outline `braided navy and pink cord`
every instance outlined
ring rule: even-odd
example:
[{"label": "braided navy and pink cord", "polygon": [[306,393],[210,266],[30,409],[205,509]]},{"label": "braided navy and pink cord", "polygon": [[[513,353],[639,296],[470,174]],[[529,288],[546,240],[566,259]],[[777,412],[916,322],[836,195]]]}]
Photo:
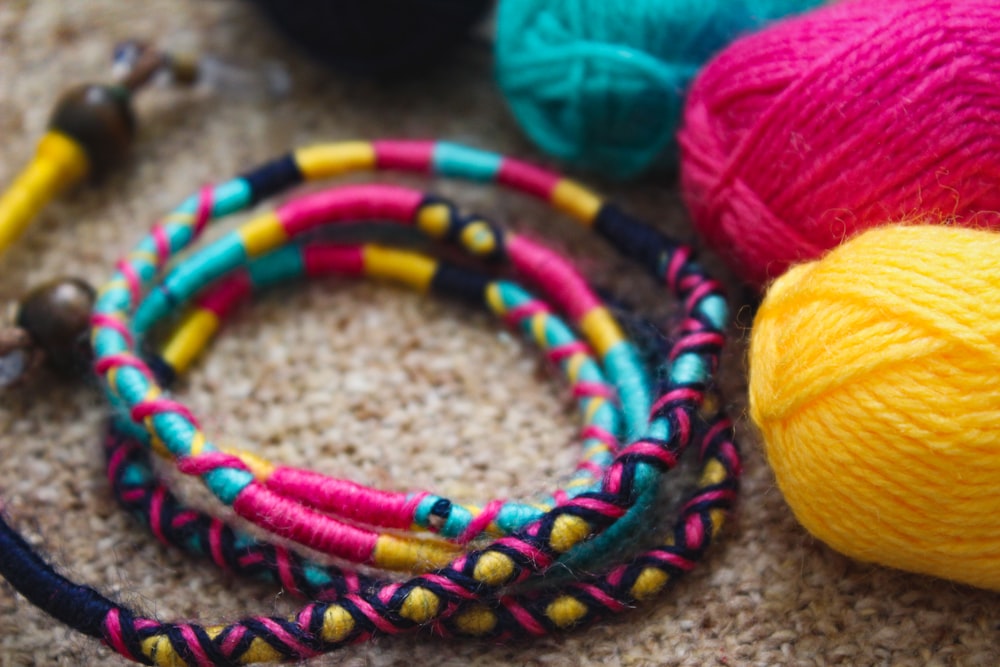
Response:
[{"label": "braided navy and pink cord", "polygon": [[[109,474],[119,499],[149,522],[159,538],[206,554],[225,568],[269,577],[312,600],[291,618],[252,617],[223,627],[164,623],[136,613],[56,574],[4,521],[0,526],[1,571],[27,598],[63,622],[101,640],[126,657],[149,664],[232,665],[275,660],[300,660],[372,637],[427,626],[439,634],[506,638],[522,634],[541,634],[631,607],[693,567],[717,534],[734,499],[740,466],[730,424],[722,413],[702,410],[722,346],[727,314],[721,288],[693,261],[692,253],[573,182],[522,162],[451,144],[424,142],[358,142],[306,148],[190,199],[162,221],[119,265],[116,275],[101,292],[93,317],[96,365],[119,416],[109,438]],[[583,441],[593,454],[572,481],[539,504],[499,501],[469,508],[425,492],[392,496],[214,448],[184,404],[162,392],[162,378],[184,369],[231,307],[250,291],[290,277],[326,274],[378,276],[484,304],[533,335],[576,388],[585,418]],[[309,194],[257,218],[161,275],[170,258],[194,241],[211,219],[239,211],[291,185],[357,170],[378,168],[420,171],[498,182],[548,201],[595,230],[662,281],[681,303],[680,326],[668,333],[661,366],[646,372],[610,310],[569,263],[548,249],[479,217],[462,215],[445,200],[393,186],[354,186]],[[506,261],[545,294],[544,302],[514,283],[406,252],[369,245],[341,246],[295,242],[295,237],[325,223],[389,219],[458,245],[489,262]],[[199,477],[220,500],[274,535],[363,565],[418,572],[406,581],[368,576],[310,562],[291,549],[262,542],[179,504],[149,470],[147,450],[174,461],[182,472]],[[630,534],[656,521],[658,484],[692,444],[701,466],[700,479],[660,544],[633,552],[625,562],[604,562]],[[139,353],[146,335],[159,320],[212,285],[199,299],[177,342],[156,359]],[[560,311],[583,334],[580,340],[553,312]],[[345,509],[344,503],[359,498],[362,512]],[[330,491],[322,501],[306,489]],[[560,577],[546,571],[558,561]]]}]

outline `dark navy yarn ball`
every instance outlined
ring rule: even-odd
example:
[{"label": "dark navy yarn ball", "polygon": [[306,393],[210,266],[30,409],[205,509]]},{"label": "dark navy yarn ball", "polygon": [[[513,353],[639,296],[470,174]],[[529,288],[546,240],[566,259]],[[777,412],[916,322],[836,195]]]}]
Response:
[{"label": "dark navy yarn ball", "polygon": [[493,0],[253,0],[273,24],[306,53],[340,71],[366,76],[389,77],[410,74],[440,62],[457,46],[463,42],[476,22],[482,18],[493,4]]}]

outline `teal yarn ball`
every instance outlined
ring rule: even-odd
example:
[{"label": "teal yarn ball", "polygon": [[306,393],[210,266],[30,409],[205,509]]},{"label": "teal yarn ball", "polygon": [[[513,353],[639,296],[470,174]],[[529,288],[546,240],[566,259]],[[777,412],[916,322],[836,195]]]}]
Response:
[{"label": "teal yarn ball", "polygon": [[822,0],[502,0],[498,8],[495,50],[497,80],[520,126],[542,150],[571,164],[621,178],[633,177],[658,162],[676,163],[675,133],[681,116],[685,92],[702,65],[736,37],[762,27],[766,22],[822,4]]}]

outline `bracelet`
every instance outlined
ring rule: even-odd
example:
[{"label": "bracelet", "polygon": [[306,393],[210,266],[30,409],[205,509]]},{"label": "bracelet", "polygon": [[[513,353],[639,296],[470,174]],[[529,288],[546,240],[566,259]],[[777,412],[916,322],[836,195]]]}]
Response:
[{"label": "bracelet", "polygon": [[[618,411],[612,399],[617,387],[609,383],[586,345],[544,304],[510,281],[501,281],[416,254],[374,246],[346,246],[314,244],[287,246],[253,261],[245,268],[221,281],[197,300],[198,306],[184,319],[165,346],[156,370],[173,375],[203,347],[221,319],[251,290],[304,274],[314,277],[330,273],[353,275],[364,273],[414,282],[439,292],[480,301],[531,336],[558,362],[576,392],[584,418],[584,458],[574,478],[551,498],[532,504],[492,501],[485,512],[475,513],[432,494],[393,494],[294,468],[271,465],[260,457],[232,451],[210,458],[208,463],[186,459],[177,467],[186,474],[204,474],[207,466],[231,462],[234,455],[266,490],[285,500],[280,511],[244,512],[240,515],[259,524],[262,515],[287,537],[318,528],[326,541],[307,545],[346,560],[356,560],[357,554],[351,550],[359,537],[359,524],[404,530],[428,524],[427,516],[440,518],[440,527],[446,530],[456,514],[466,521],[463,528],[466,535],[495,524],[497,533],[506,534],[541,516],[557,502],[594,489],[617,447]],[[448,563],[457,554],[451,545],[419,540],[402,540],[394,533],[367,533],[360,537],[375,542],[365,563],[374,567],[414,571]],[[154,448],[146,432],[125,420],[118,427]],[[627,365],[622,363],[620,377],[632,380],[637,369],[630,366],[634,355],[629,344]],[[341,198],[356,191],[370,197],[373,190],[348,188],[337,193]],[[210,257],[216,248],[212,244],[202,252]],[[645,384],[633,393],[645,398]],[[386,188],[382,192],[403,192],[396,188]],[[185,298],[171,299],[179,305]],[[199,254],[189,260],[198,263]]]},{"label": "bracelet", "polygon": [[[184,473],[205,477],[227,464],[253,474],[252,503],[218,496],[242,517],[275,534],[331,556],[384,569],[417,570],[443,566],[456,555],[454,550],[438,544],[361,530],[328,515],[339,507],[352,507],[349,520],[395,529],[434,527],[431,517],[438,517],[440,533],[466,542],[492,523],[500,534],[509,533],[536,519],[553,506],[551,501],[538,508],[522,503],[493,502],[477,513],[434,495],[378,493],[357,485],[290,468],[276,467],[255,457],[234,461],[231,455],[209,454],[185,457],[177,467]],[[457,268],[376,247],[298,250],[293,246],[252,262],[248,271],[265,283],[302,272],[316,274],[331,270],[349,274],[365,273],[400,279],[420,289],[431,287],[482,300],[495,312],[527,328],[544,348],[554,349],[579,396],[584,417],[585,454],[605,459],[585,466],[578,488],[554,494],[561,499],[593,489],[611,459],[610,448],[617,448],[618,419],[611,399],[617,390],[631,429],[642,428],[649,406],[648,388],[638,355],[611,317],[588,338],[593,346],[603,346],[602,358],[616,380],[610,386],[597,364],[582,365],[588,359],[568,327],[548,313],[549,308],[509,282],[488,283]],[[214,280],[241,264],[225,249],[247,235],[262,220],[268,221],[274,216],[295,220],[299,211],[308,211],[309,219],[331,222],[354,220],[357,201],[365,202],[374,217],[389,221],[398,214],[398,200],[420,201],[415,220],[441,211],[451,220],[472,220],[466,224],[489,225],[481,218],[460,216],[452,204],[395,186],[365,186],[318,192],[287,203],[273,214],[264,214],[194,255],[169,275],[135,311],[142,331],[149,331],[157,322],[200,290],[203,280]],[[564,307],[589,314],[599,300],[569,264],[550,251],[527,239],[497,233],[513,264],[537,281],[559,277],[558,293]],[[186,367],[231,300],[245,292],[249,284],[238,277],[207,294],[165,348],[163,359],[168,368]],[[99,370],[113,369],[119,361],[137,369],[132,357],[115,355],[98,359]],[[157,404],[146,401],[129,410],[145,420]],[[155,437],[152,442],[169,458]],[[375,203],[387,202],[383,210]]]},{"label": "bracelet", "polygon": [[[211,216],[232,212],[299,180],[332,175],[354,167],[405,167],[425,170],[435,163],[439,172],[493,179],[548,199],[592,225],[628,255],[639,260],[679,296],[685,315],[670,351],[671,366],[652,406],[649,429],[615,456],[598,490],[573,497],[514,534],[460,557],[446,567],[401,583],[384,583],[337,600],[307,605],[293,620],[255,618],[223,628],[163,624],[144,618],[54,574],[7,525],[0,526],[0,543],[11,556],[0,568],[30,599],[72,626],[102,638],[126,656],[162,664],[232,664],[261,659],[300,659],[376,633],[400,631],[430,622],[449,632],[486,634],[507,620],[524,631],[536,633],[586,620],[603,610],[617,610],[660,589],[670,577],[690,568],[720,527],[733,496],[739,465],[728,422],[718,417],[699,444],[704,475],[691,501],[683,507],[672,540],[590,581],[585,579],[559,590],[510,598],[500,588],[542,570],[562,555],[586,550],[572,548],[596,532],[621,522],[639,505],[694,437],[693,424],[722,341],[725,307],[717,285],[705,277],[686,247],[676,245],[574,184],[527,165],[455,146],[414,143],[338,145],[302,151],[216,189],[212,197],[192,198],[157,228],[121,266],[115,280],[101,294],[95,316],[94,346],[110,387],[167,453],[190,458],[194,442],[197,454],[216,454],[181,404],[154,396],[158,386],[137,354],[132,339],[145,333],[140,313],[130,322],[130,314],[168,256],[190,243]],[[277,216],[257,223],[228,250],[239,262],[285,240],[290,231]],[[236,497],[256,480],[235,458],[203,474],[218,495]],[[209,274],[213,267],[184,265],[145,301],[169,311],[171,289]],[[415,221],[421,199],[390,204],[399,218]],[[353,217],[367,217],[388,211],[361,201],[352,210]],[[582,324],[603,331],[610,319],[601,305],[600,315]],[[502,616],[476,601],[488,599],[505,610]]]},{"label": "bracelet", "polygon": [[[210,558],[222,568],[276,581],[293,593],[312,599],[327,600],[358,591],[362,585],[357,575],[345,576],[342,570],[315,563],[284,547],[270,545],[200,512],[183,506],[155,479],[144,450],[149,446],[144,431],[120,419],[107,438],[109,479],[118,502],[147,524],[159,540]],[[307,272],[308,276],[356,273],[364,253],[374,251],[383,260],[395,259],[395,266],[422,266],[429,272],[432,259],[410,252],[371,247],[311,242],[300,246],[289,246],[265,256],[218,283],[196,300],[203,305],[191,312],[163,347],[167,351],[156,365],[158,376],[172,378],[176,367],[168,361],[183,343],[185,349],[201,348],[225,316],[254,288],[259,290]],[[574,340],[572,332],[555,317],[543,302],[530,297],[517,285],[439,261],[434,275],[447,278],[428,282],[433,290],[470,301],[488,294],[487,304],[503,305],[502,297],[522,294],[507,312],[516,315],[510,322],[551,348],[547,356],[576,378],[589,377],[588,383],[610,389],[598,364],[589,356],[584,343]],[[386,493],[356,485],[339,506],[322,496],[323,483],[328,479],[315,480],[319,499],[297,498],[312,507],[371,525],[384,525],[356,508],[367,503],[366,492],[382,500]],[[564,498],[582,493],[572,482],[592,487],[591,460],[571,480]],[[595,414],[608,410],[618,413],[611,401],[601,401],[596,409],[586,404],[594,398],[583,397],[583,413]],[[270,465],[252,456],[253,468],[270,470]],[[316,475],[307,471],[295,471],[293,479],[306,475],[313,482]],[[610,458],[606,447],[599,447],[593,457]],[[206,326],[203,317],[210,306],[211,318]],[[385,260],[376,266],[387,267],[394,265]],[[536,506],[527,507],[536,514],[542,514]],[[346,484],[336,479],[335,490]],[[592,393],[604,399],[606,391]],[[411,498],[391,498],[411,502]],[[553,356],[552,349],[563,352]]]}]

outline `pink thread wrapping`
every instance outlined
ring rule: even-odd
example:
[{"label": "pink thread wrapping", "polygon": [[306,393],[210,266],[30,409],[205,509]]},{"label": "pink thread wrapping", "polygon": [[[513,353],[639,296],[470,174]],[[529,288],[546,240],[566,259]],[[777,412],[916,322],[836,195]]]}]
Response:
[{"label": "pink thread wrapping", "polygon": [[617,393],[614,387],[600,382],[593,382],[581,381],[574,384],[572,388],[572,395],[577,398],[586,397],[590,398],[597,397],[603,398],[615,402],[618,400]]},{"label": "pink thread wrapping", "polygon": [[682,248],[675,252],[665,272],[666,279],[665,281],[670,291],[677,293],[677,281],[681,271],[690,258],[691,252],[686,248]]},{"label": "pink thread wrapping", "polygon": [[246,632],[246,628],[243,626],[236,626],[235,630],[227,635],[220,648],[225,655],[230,656],[242,640]]},{"label": "pink thread wrapping", "polygon": [[154,241],[156,247],[158,260],[157,265],[157,269],[162,268],[170,259],[172,252],[170,241],[165,229],[160,222],[156,222],[151,230],[151,235]]},{"label": "pink thread wrapping", "polygon": [[184,639],[188,648],[197,661],[200,667],[212,667],[213,663],[209,658],[199,641],[197,635],[190,624],[181,624],[177,626],[181,635]]},{"label": "pink thread wrapping", "polygon": [[545,634],[545,629],[532,615],[511,597],[504,597],[499,600],[509,613],[516,618],[518,623],[529,633],[536,636],[540,636]]},{"label": "pink thread wrapping", "polygon": [[381,170],[390,170],[395,169],[407,171],[426,172],[432,171],[433,165],[433,158],[436,142],[420,140],[380,140],[372,143],[375,149],[377,168]]},{"label": "pink thread wrapping", "polygon": [[119,609],[113,608],[107,614],[103,622],[106,636],[110,639],[110,643],[116,652],[133,661],[137,661],[136,657],[128,648],[123,636],[122,632]]},{"label": "pink thread wrapping", "polygon": [[693,515],[686,520],[684,528],[687,543],[692,544],[700,544],[704,538],[704,528],[700,515]]},{"label": "pink thread wrapping", "polygon": [[649,551],[647,555],[660,561],[669,563],[673,566],[686,571],[691,570],[694,566],[694,562],[679,555],[670,552],[659,550]]},{"label": "pink thread wrapping", "polygon": [[1000,227],[1000,79],[1000,4],[993,0],[877,0],[834,3],[736,41],[703,69],[689,92],[679,141],[682,149],[682,191],[699,230],[745,279],[759,285],[781,274],[790,263],[812,259],[863,229],[906,218],[953,218],[959,225]]},{"label": "pink thread wrapping", "polygon": [[134,405],[130,412],[132,420],[136,422],[141,422],[148,417],[152,417],[162,413],[169,413],[181,416],[191,423],[196,428],[198,428],[198,423],[188,408],[184,405],[180,403],[169,399],[161,398],[151,400],[143,401]]},{"label": "pink thread wrapping", "polygon": [[617,437],[596,425],[591,424],[585,427],[581,432],[581,437],[585,439],[597,439],[607,446],[612,452],[616,451],[620,447],[620,443]]},{"label": "pink thread wrapping", "polygon": [[569,263],[552,251],[519,235],[511,235],[507,237],[507,252],[517,270],[539,286],[548,296],[558,303],[570,318],[576,321],[601,304],[599,300],[576,269]]},{"label": "pink thread wrapping", "polygon": [[344,189],[331,189],[304,196],[277,209],[276,214],[289,236],[294,236],[321,224],[335,222],[378,220],[388,220],[407,224],[411,222],[424,196],[419,191],[388,185],[365,185]]},{"label": "pink thread wrapping", "polygon": [[150,511],[150,523],[151,529],[155,537],[162,543],[168,545],[170,544],[162,530],[161,514],[164,496],[166,495],[166,489],[161,486],[156,489],[151,498]]},{"label": "pink thread wrapping", "polygon": [[610,596],[598,587],[591,584],[578,584],[573,587],[582,591],[591,598],[596,600],[606,608],[614,612],[618,612],[625,609],[626,605],[618,600]]},{"label": "pink thread wrapping", "polygon": [[547,201],[551,199],[551,195],[561,179],[559,175],[525,162],[509,158],[503,158],[497,177],[497,182]]},{"label": "pink thread wrapping", "polygon": [[274,619],[266,617],[257,617],[257,621],[268,629],[272,633],[282,642],[295,650],[297,655],[307,658],[318,656],[318,652],[297,641],[279,624]]},{"label": "pink thread wrapping", "polygon": [[139,358],[130,353],[123,353],[104,357],[98,360],[95,365],[95,371],[102,375],[114,367],[128,367],[136,369],[148,379],[153,378],[153,374],[146,363]]},{"label": "pink thread wrapping", "polygon": [[249,470],[248,466],[237,456],[218,451],[212,451],[193,456],[185,456],[176,460],[177,470],[187,475],[198,476],[206,474],[220,468],[232,468],[240,470]]},{"label": "pink thread wrapping", "polygon": [[458,543],[465,544],[487,529],[500,512],[506,501],[499,499],[494,499],[489,502],[476,517],[471,520],[466,528],[463,532],[457,539]]},{"label": "pink thread wrapping", "polygon": [[331,478],[311,471],[285,467],[279,467],[274,469],[265,484],[269,490],[287,499],[293,499],[319,510],[334,513],[346,519],[384,527],[405,530],[411,526],[413,517],[412,512],[413,504],[407,494],[383,491],[366,487],[347,480]]},{"label": "pink thread wrapping", "polygon": [[504,316],[505,322],[511,326],[516,326],[524,319],[543,313],[547,313],[551,312],[547,304],[537,300],[533,300],[510,309]]},{"label": "pink thread wrapping", "polygon": [[239,270],[220,281],[197,299],[196,303],[198,307],[212,312],[221,320],[226,318],[234,308],[252,293],[252,284],[249,274],[244,270]]},{"label": "pink thread wrapping", "polygon": [[667,405],[676,401],[686,401],[697,402],[702,400],[702,393],[695,389],[681,387],[668,392],[656,400],[650,410],[651,416],[654,416]]},{"label": "pink thread wrapping", "polygon": [[695,304],[703,298],[710,294],[719,292],[719,284],[710,281],[706,281],[693,289],[687,297],[685,301],[685,307],[690,310],[693,310]]},{"label": "pink thread wrapping", "polygon": [[116,264],[116,268],[127,284],[129,290],[131,302],[131,307],[134,308],[140,303],[142,295],[142,282],[140,277],[131,264],[131,263],[125,260],[121,260]]},{"label": "pink thread wrapping", "polygon": [[198,238],[212,218],[213,199],[214,193],[212,186],[205,186],[199,191],[198,203],[192,227],[194,232],[194,236]]},{"label": "pink thread wrapping", "polygon": [[362,246],[341,246],[330,244],[310,244],[303,249],[303,256],[306,274],[313,277],[327,275],[331,273],[354,276],[364,275],[364,259]]},{"label": "pink thread wrapping", "polygon": [[236,513],[275,534],[326,554],[358,563],[369,562],[378,537],[373,533],[340,523],[330,518],[302,507],[268,490],[256,483],[249,483],[237,496],[232,506]]},{"label": "pink thread wrapping", "polygon": [[108,328],[119,334],[130,348],[134,346],[133,338],[125,323],[116,317],[100,313],[92,314],[90,321],[93,328]]},{"label": "pink thread wrapping", "polygon": [[672,362],[680,355],[702,346],[721,346],[724,342],[724,337],[722,334],[706,332],[697,334],[689,334],[672,349],[669,357]]},{"label": "pink thread wrapping", "polygon": [[387,620],[382,617],[366,600],[359,596],[351,595],[346,597],[350,602],[354,604],[359,611],[380,630],[388,634],[397,634],[398,632],[395,627]]},{"label": "pink thread wrapping", "polygon": [[590,349],[588,345],[581,341],[573,341],[575,342],[565,344],[550,348],[546,354],[547,358],[554,363],[558,363],[567,359],[577,354],[590,354]]}]

